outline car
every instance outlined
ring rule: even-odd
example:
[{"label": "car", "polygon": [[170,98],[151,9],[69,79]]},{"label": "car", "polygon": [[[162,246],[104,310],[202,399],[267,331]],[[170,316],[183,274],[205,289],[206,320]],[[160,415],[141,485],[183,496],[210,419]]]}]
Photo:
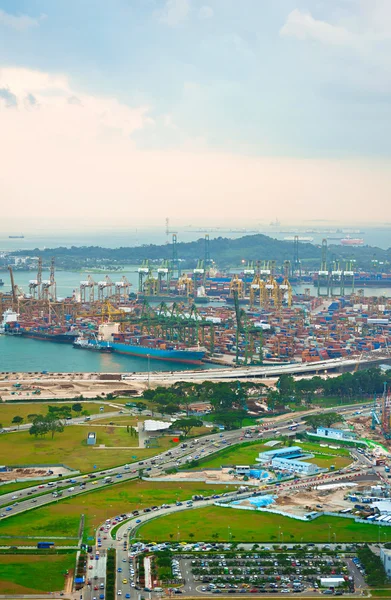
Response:
[{"label": "car", "polygon": [[141,519],[137,519],[136,522],[137,523],[141,523]]},{"label": "car", "polygon": [[130,594],[131,593],[126,593],[125,598],[128,599],[131,597]]},{"label": "car", "polygon": [[127,584],[128,582],[128,581],[125,577],[122,581],[123,584]]},{"label": "car", "polygon": [[100,594],[99,597],[100,600],[104,600],[104,594]]},{"label": "car", "polygon": [[117,594],[118,596],[122,595],[122,591],[120,590],[118,590]]},{"label": "car", "polygon": [[121,573],[122,572],[122,568],[120,566],[117,570],[118,573]]}]

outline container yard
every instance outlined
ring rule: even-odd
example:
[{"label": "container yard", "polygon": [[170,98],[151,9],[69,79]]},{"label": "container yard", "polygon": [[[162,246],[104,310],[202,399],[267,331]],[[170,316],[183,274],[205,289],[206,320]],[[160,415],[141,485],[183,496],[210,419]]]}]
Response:
[{"label": "container yard", "polygon": [[[19,288],[10,267],[12,293],[0,295],[1,334],[71,345],[80,350],[136,356],[152,361],[165,361],[198,365],[204,362],[213,362],[228,366],[251,365],[277,365],[287,363],[308,363],[357,356],[357,368],[364,353],[387,348],[390,343],[391,299],[364,297],[360,291],[331,298],[308,293],[297,295],[292,292],[291,278],[295,276],[286,260],[282,277],[276,277],[274,262],[266,262],[261,265],[250,264],[223,282],[215,281],[215,273],[201,261],[194,273],[178,273],[169,280],[170,268],[162,268],[157,278],[146,261],[139,269],[139,294],[131,293],[131,286],[124,276],[119,282],[112,282],[108,277],[96,283],[91,276],[80,282],[80,287],[70,298],[58,299],[56,295],[55,267],[53,259],[48,281],[42,281],[42,262],[38,262],[37,276],[29,282],[28,294]],[[197,298],[214,299],[207,294],[212,285],[224,286],[228,293],[219,295],[219,301],[197,304]],[[334,288],[342,276],[337,267],[331,273]]]}]

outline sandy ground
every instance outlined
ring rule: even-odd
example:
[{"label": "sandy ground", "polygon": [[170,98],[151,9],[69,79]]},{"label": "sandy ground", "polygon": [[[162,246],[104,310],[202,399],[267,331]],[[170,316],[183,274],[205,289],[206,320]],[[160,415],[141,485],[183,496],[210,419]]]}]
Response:
[{"label": "sandy ground", "polygon": [[[159,480],[178,480],[182,481],[198,479],[201,481],[210,482],[217,482],[222,483],[227,482],[232,483],[243,484],[243,480],[242,476],[235,476],[234,474],[230,474],[231,469],[204,469],[206,470],[188,471],[181,471],[177,473],[165,476],[159,477]],[[251,486],[261,486],[265,484],[265,480],[249,479],[246,483]]]},{"label": "sandy ground", "polygon": [[[37,400],[44,398],[54,399],[57,398],[73,398],[78,395],[82,394],[84,398],[94,398],[99,395],[111,393],[117,394],[122,392],[130,396],[139,396],[145,388],[147,384],[141,382],[106,380],[100,380],[96,374],[53,374],[41,375],[24,373],[26,374],[13,375],[8,378],[4,374],[0,374],[0,396],[3,401],[26,399]],[[33,394],[35,389],[40,389],[40,394]],[[21,388],[15,387],[14,383],[21,384]]]},{"label": "sandy ground", "polygon": [[[36,468],[33,467],[29,468],[17,468],[10,471],[0,473],[0,482],[8,482],[13,481],[17,479],[20,480],[32,478],[56,477],[59,474],[71,475],[74,472],[61,466],[52,466],[54,467]],[[51,470],[53,473],[49,475],[47,470]]]}]

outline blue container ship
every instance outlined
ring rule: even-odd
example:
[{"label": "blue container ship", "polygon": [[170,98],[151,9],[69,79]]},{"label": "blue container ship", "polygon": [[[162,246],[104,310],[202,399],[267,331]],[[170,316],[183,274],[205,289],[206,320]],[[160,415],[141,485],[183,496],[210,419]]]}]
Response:
[{"label": "blue container ship", "polygon": [[112,352],[156,360],[199,365],[202,361],[205,355],[205,350],[201,348],[188,348],[182,345],[162,340],[151,339],[146,336],[135,336],[129,337],[123,334],[114,334],[110,340],[101,338],[94,335],[88,338],[81,336],[75,341],[73,345],[78,348],[98,352]]},{"label": "blue container ship", "polygon": [[[205,355],[205,350],[195,348],[184,349],[172,347],[164,348],[166,349],[118,342],[113,342],[109,343],[114,352],[136,356],[150,359],[200,365]],[[109,342],[100,342],[104,344]]]}]

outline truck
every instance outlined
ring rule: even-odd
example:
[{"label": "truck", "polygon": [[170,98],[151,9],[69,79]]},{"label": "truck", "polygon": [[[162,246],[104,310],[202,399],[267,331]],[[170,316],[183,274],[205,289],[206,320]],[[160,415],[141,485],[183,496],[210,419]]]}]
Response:
[{"label": "truck", "polygon": [[54,542],[38,542],[37,544],[37,548],[40,549],[50,548],[54,546]]}]

